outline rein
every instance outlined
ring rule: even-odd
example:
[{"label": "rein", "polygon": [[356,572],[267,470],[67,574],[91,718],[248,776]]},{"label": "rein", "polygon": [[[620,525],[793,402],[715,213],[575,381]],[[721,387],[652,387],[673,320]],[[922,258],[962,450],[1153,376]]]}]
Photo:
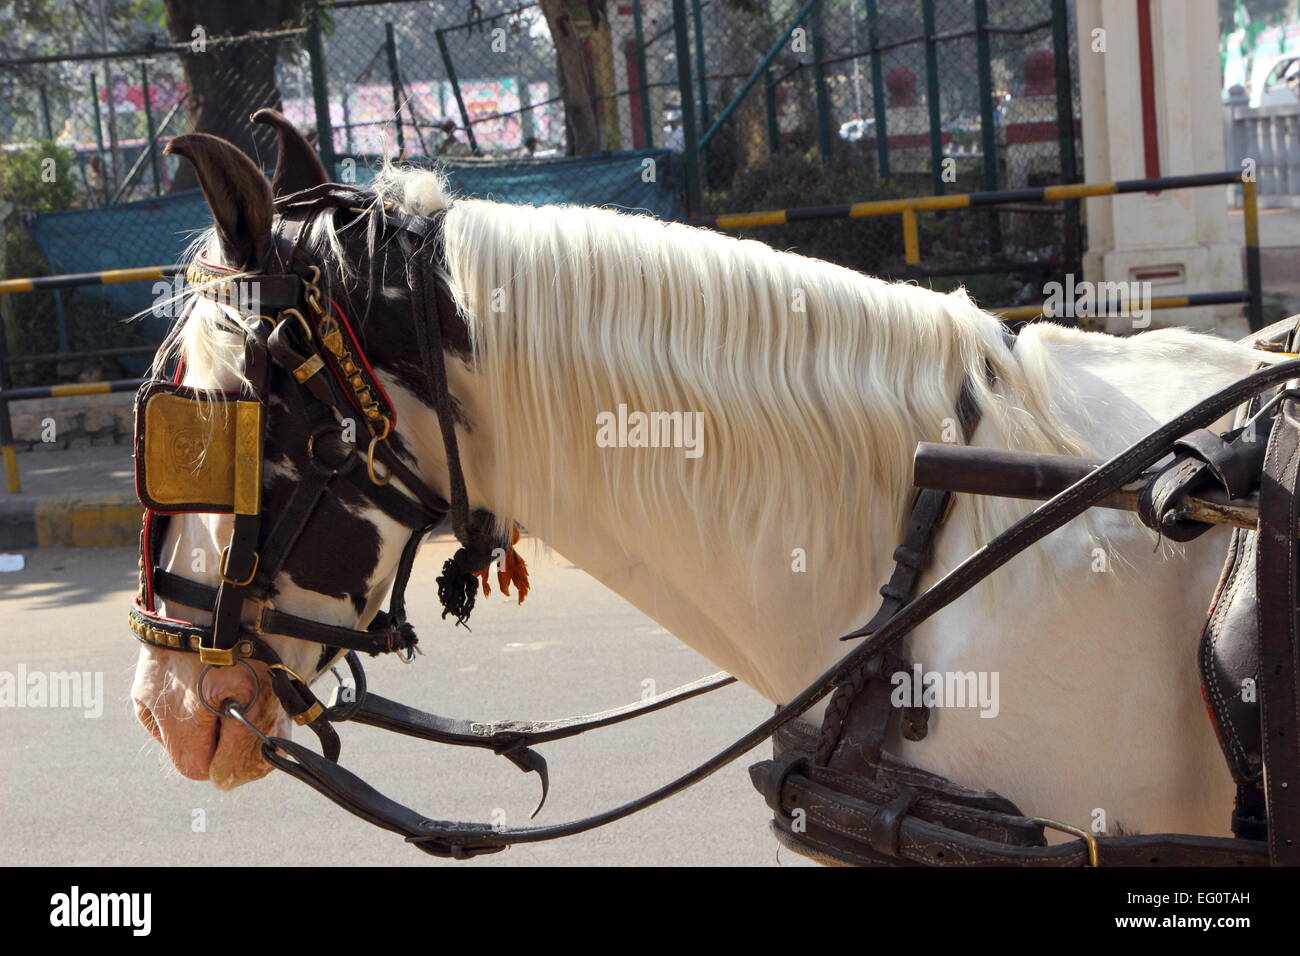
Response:
[{"label": "rein", "polygon": [[[219,711],[239,721],[262,741],[262,757],[355,815],[402,837],[428,854],[461,859],[589,831],[643,810],[693,785],[775,735],[795,732],[794,722],[830,693],[837,695],[819,740],[808,743],[821,757],[833,751],[851,711],[845,702],[890,661],[889,654],[908,633],[1031,545],[1096,505],[1167,455],[1187,433],[1205,427],[1266,390],[1300,376],[1300,358],[1264,368],[1223,389],[1147,435],[1019,520],[918,596],[911,597],[933,526],[899,548],[901,570],[886,588],[886,606],[867,624],[840,639],[861,643],[763,722],[685,774],[629,802],[587,817],[551,826],[509,827],[428,818],[390,799],[338,763],[339,740],[330,723],[347,719],[431,741],[489,749],[541,778],[543,803],[549,782],[544,759],[531,746],[618,723],[723,687],[735,679],[721,673],[627,707],[569,720],[476,722],[439,717],[369,694],[358,653],[413,652],[416,638],[405,617],[404,592],[420,540],[449,513],[461,548],[438,580],[446,611],[462,622],[472,606],[463,581],[491,559],[490,515],[469,510],[454,428],[454,402],[448,391],[435,262],[442,257],[441,214],[425,218],[380,208],[372,196],[350,187],[326,184],[277,200],[286,217],[304,213],[281,275],[224,279],[234,287],[261,280],[272,290],[272,316],[250,316],[245,352],[248,387],[226,404],[248,402],[237,447],[255,449],[259,489],[267,402],[275,393],[303,423],[286,454],[308,466],[284,513],[272,519],[244,495],[187,509],[234,513],[235,532],[221,562],[221,585],[212,588],[155,568],[168,504],[153,497],[150,413],[159,397],[195,402],[198,397],[179,384],[148,382],[137,405],[138,482],[147,510],[142,542],[142,593],[131,613],[132,630],[146,644],[199,653],[205,675],[209,668],[264,661],[285,711],[320,736],[323,754],[281,737],[267,736],[248,720],[242,703],[226,700]],[[330,206],[371,212],[418,241],[408,269],[417,341],[447,455],[451,502],[445,501],[412,472],[388,445],[395,419],[346,321],[321,294],[319,267],[302,261],[296,244],[311,217]],[[362,631],[322,624],[275,610],[269,586],[320,500],[343,480],[412,531],[400,560],[389,609]],[[1035,865],[1266,864],[1269,849],[1260,841],[1175,834],[1107,838],[1048,821],[1011,817],[1014,828],[1040,840],[1042,825],[1067,830],[1078,839],[1059,845],[1012,846],[1002,839],[962,837],[908,815],[918,796],[909,790],[879,805],[860,801],[851,807],[848,826],[861,826],[884,862],[955,864],[993,862]],[[790,747],[785,754],[750,770],[787,832],[791,799],[806,807],[831,798],[810,752]],[[316,700],[305,679],[289,670],[263,637],[271,633],[322,644],[322,671],[342,654],[356,679],[352,700],[341,685],[328,707]],[[154,608],[154,596],[190,606],[214,608],[211,627],[162,618]],[[365,458],[342,439],[338,421],[360,411],[371,436]],[[928,499],[924,520],[937,525],[948,502]],[[1007,802],[990,796],[975,810],[1008,816]],[[249,604],[260,609],[252,625],[240,621]],[[389,486],[395,475],[414,497]]]}]

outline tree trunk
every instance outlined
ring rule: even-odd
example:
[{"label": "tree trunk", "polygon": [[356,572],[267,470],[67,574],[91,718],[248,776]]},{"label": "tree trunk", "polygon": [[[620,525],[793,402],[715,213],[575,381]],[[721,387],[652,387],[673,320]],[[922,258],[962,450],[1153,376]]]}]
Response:
[{"label": "tree trunk", "polygon": [[[263,166],[273,160],[276,134],[271,127],[252,124],[249,116],[262,106],[281,110],[282,102],[276,78],[279,40],[259,40],[236,43],[208,44],[203,52],[187,51],[180,56],[188,89],[187,105],[191,131],[209,133],[226,139]],[[208,39],[277,28],[277,3],[230,3],[226,0],[165,0],[172,42],[189,44],[194,42],[193,30],[201,25]],[[197,182],[190,164],[180,163],[172,184],[172,192],[196,187]]]},{"label": "tree trunk", "polygon": [[593,101],[593,86],[586,63],[584,39],[570,14],[567,0],[541,0],[541,6],[547,22],[556,51],[560,90],[565,110],[567,142],[566,153],[574,156],[595,153],[601,150],[599,132]]}]

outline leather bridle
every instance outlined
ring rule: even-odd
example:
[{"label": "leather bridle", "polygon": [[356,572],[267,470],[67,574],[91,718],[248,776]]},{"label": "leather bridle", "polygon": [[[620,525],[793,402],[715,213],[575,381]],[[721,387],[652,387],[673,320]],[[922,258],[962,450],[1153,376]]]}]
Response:
[{"label": "leather bridle", "polygon": [[[141,543],[141,589],[129,618],[134,635],[145,644],[198,653],[205,670],[256,660],[267,664],[274,691],[290,717],[316,732],[329,759],[338,758],[339,741],[329,721],[346,718],[346,709],[329,714],[310,689],[308,680],[288,667],[265,638],[272,633],[322,645],[318,673],[344,655],[359,686],[365,682],[357,652],[413,655],[417,637],[405,614],[405,590],[421,539],[460,504],[459,537],[467,538],[465,493],[452,432],[448,440],[453,502],[448,503],[401,459],[388,440],[394,436],[396,413],[345,316],[322,289],[320,267],[303,255],[302,242],[315,216],[339,208],[371,211],[385,226],[413,237],[418,245],[412,258],[433,274],[441,254],[440,214],[426,218],[394,213],[352,187],[330,184],[278,199],[281,215],[274,255],[279,270],[245,274],[197,259],[186,277],[199,294],[227,304],[255,302],[259,311],[242,316],[244,379],[237,402],[254,410],[253,446],[240,449],[261,461],[260,449],[269,440],[266,411],[273,395],[284,404],[292,424],[289,440],[277,444],[298,472],[290,497],[278,516],[265,515],[260,507],[234,508],[231,538],[220,559],[220,583],[215,587],[182,577],[158,566],[167,513],[147,507]],[[410,533],[399,560],[389,606],[363,630],[322,623],[277,610],[272,585],[314,513],[343,482]],[[413,319],[430,359],[430,386],[440,417],[448,408],[437,296],[412,293]],[[137,404],[137,462],[143,462],[144,422],[140,411],[159,392],[201,402],[200,393],[181,384],[179,365],[173,382],[151,380],[141,390]],[[156,611],[156,600],[212,610],[212,624],[201,625],[165,617]],[[366,453],[345,439],[344,422],[365,433]],[[247,606],[257,609],[252,623],[243,622]],[[394,478],[411,493],[398,490]]]}]

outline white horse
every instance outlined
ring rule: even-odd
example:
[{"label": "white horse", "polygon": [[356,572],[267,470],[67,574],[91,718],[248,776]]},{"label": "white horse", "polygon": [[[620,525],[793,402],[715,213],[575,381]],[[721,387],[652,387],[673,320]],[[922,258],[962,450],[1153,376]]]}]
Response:
[{"label": "white horse", "polygon": [[[593,208],[525,207],[449,197],[444,180],[429,172],[384,170],[373,187],[403,210],[424,215],[444,208],[448,281],[472,340],[472,361],[449,361],[450,386],[470,426],[457,430],[471,504],[524,527],[715,663],[778,704],[788,700],[850,648],[836,639],[872,616],[911,502],[910,460],[917,441],[953,439],[958,391],[968,381],[983,414],[971,445],[1107,456],[1250,370],[1261,354],[1224,340],[1173,329],[1120,338],[1043,324],[1027,327],[1009,349],[997,320],[966,298],[877,280],[831,264],[688,226]],[[1196,643],[1222,560],[1227,531],[1217,530],[1179,548],[1162,545],[1129,514],[1096,511],[1057,532],[910,635],[902,650],[926,671],[997,673],[1000,699],[992,719],[973,707],[936,710],[926,740],[889,745],[907,763],[1011,798],[1025,813],[1087,826],[1101,818],[1108,832],[1180,832],[1227,836],[1234,789],[1200,699]],[[196,657],[144,646],[133,693],[140,715],[184,774],[230,788],[266,773],[250,733],[203,711],[194,695]],[[352,627],[367,621],[389,587],[406,531],[376,512],[369,514],[384,544],[362,608],[281,580],[278,604],[291,613]],[[219,330],[220,305],[199,300],[181,336],[189,384],[231,388],[238,374],[238,339]],[[699,457],[682,447],[607,447],[596,435],[622,405],[630,412],[703,413]],[[939,538],[931,581],[1027,509],[1025,505],[961,495]],[[434,412],[380,368],[422,478],[446,495],[448,477]],[[221,550],[230,519],[190,515],[173,521],[165,551],[178,573],[214,584],[215,568],[193,573],[183,561],[196,548]],[[270,639],[288,664],[311,673],[319,648],[285,638]],[[210,683],[214,701],[245,693],[243,668],[224,668]],[[283,718],[265,683],[252,717],[268,731]],[[322,256],[337,247],[323,218],[312,235]]]}]

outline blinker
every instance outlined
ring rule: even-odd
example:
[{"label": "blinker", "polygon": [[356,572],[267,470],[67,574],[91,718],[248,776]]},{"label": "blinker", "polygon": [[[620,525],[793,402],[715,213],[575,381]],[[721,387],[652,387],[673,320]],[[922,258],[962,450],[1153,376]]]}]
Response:
[{"label": "blinker", "polygon": [[146,508],[163,513],[194,512],[258,515],[261,509],[262,430],[263,405],[228,393],[202,394],[187,386],[154,381],[143,386],[137,395],[135,414],[136,437],[135,458],[137,494]]}]

